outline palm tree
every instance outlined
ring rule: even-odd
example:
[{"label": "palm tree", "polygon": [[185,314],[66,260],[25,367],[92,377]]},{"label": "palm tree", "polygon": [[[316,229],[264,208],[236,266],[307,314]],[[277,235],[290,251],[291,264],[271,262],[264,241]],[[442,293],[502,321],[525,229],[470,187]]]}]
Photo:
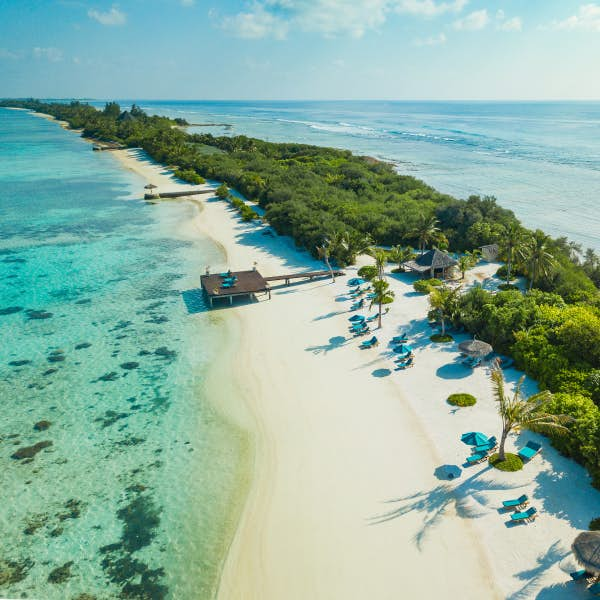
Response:
[{"label": "palm tree", "polygon": [[466,252],[458,258],[458,267],[462,275],[461,279],[464,279],[466,271],[476,265],[479,258],[477,249],[476,251],[470,252]]},{"label": "palm tree", "polygon": [[389,260],[394,263],[398,264],[398,269],[399,273],[403,269],[402,264],[411,259],[413,255],[413,252],[411,248],[404,248],[399,245],[396,246],[392,247],[388,255]]},{"label": "palm tree", "polygon": [[374,295],[371,301],[370,308],[377,303],[378,307],[378,328],[382,328],[382,305],[392,303],[394,299],[394,292],[389,289],[389,283],[382,279],[373,280],[372,286]]},{"label": "palm tree", "polygon": [[452,289],[443,285],[443,287],[433,288],[429,295],[429,301],[431,309],[437,313],[442,323],[442,328],[441,335],[444,336],[446,332],[445,327],[446,320],[453,317],[456,313],[458,309],[459,294],[460,288]]},{"label": "palm tree", "polygon": [[502,432],[499,447],[499,461],[505,461],[505,443],[508,436],[512,431],[517,432],[524,428],[528,428],[545,433],[552,432],[566,434],[569,430],[566,426],[573,419],[566,415],[556,415],[548,413],[544,410],[552,399],[552,394],[547,390],[538,393],[526,398],[522,395],[522,387],[525,376],[520,379],[512,396],[508,395],[505,389],[505,383],[502,370],[497,367],[492,369],[491,376],[495,399],[498,404],[498,409],[502,422]]},{"label": "palm tree", "polygon": [[367,234],[351,231],[353,232],[345,232],[344,237],[344,243],[347,256],[347,260],[349,264],[354,264],[358,255],[366,254],[374,242],[374,241],[370,234],[366,233]]},{"label": "palm tree", "polygon": [[378,277],[381,280],[384,276],[384,272],[388,259],[387,251],[375,248],[370,248],[369,254],[373,257],[375,261],[375,265],[377,269]]},{"label": "palm tree", "polygon": [[506,283],[510,284],[511,275],[512,269],[516,256],[523,241],[523,232],[520,226],[515,221],[507,227],[502,244],[506,257]]},{"label": "palm tree", "polygon": [[433,216],[428,216],[423,213],[421,213],[413,230],[412,231],[411,235],[419,241],[419,250],[423,255],[426,245],[430,242],[436,239],[437,236],[440,231],[438,227],[437,228],[438,220]]},{"label": "palm tree", "polygon": [[530,291],[534,284],[543,276],[547,276],[551,271],[555,264],[554,258],[550,251],[551,238],[538,229],[534,234],[524,245],[519,253],[521,257],[527,265],[528,275],[530,279],[529,286]]},{"label": "palm tree", "polygon": [[329,260],[331,255],[332,247],[331,241],[329,239],[325,239],[321,245],[316,247],[320,259],[324,261],[330,273],[331,278],[333,284],[335,281],[335,277]]}]

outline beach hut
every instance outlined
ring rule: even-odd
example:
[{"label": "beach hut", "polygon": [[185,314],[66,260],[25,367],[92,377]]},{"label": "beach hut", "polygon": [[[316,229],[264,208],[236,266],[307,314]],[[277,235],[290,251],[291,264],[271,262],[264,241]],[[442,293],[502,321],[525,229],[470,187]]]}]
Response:
[{"label": "beach hut", "polygon": [[491,244],[485,245],[480,247],[481,253],[482,258],[487,262],[496,261],[499,255],[499,248],[498,244]]},{"label": "beach hut", "polygon": [[458,261],[446,253],[437,249],[433,249],[426,252],[414,260],[411,260],[404,263],[404,267],[423,276],[427,276],[431,278],[437,277],[445,279],[449,270],[458,265]]},{"label": "beach hut", "polygon": [[576,559],[587,571],[595,574],[600,575],[600,531],[586,531],[579,534],[575,539],[572,545],[572,549]]},{"label": "beach hut", "polygon": [[491,345],[481,340],[474,339],[461,342],[458,346],[460,352],[474,358],[482,358],[494,351]]}]

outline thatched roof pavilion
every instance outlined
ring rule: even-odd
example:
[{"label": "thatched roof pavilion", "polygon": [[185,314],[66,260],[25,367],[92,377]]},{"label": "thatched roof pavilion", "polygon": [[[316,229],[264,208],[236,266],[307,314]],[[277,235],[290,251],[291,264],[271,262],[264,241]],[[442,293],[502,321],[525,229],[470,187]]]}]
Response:
[{"label": "thatched roof pavilion", "polygon": [[600,575],[600,531],[584,531],[577,536],[572,545],[572,549],[576,559],[586,570],[592,573]]},{"label": "thatched roof pavilion", "polygon": [[428,275],[432,277],[440,276],[445,279],[447,270],[457,265],[458,261],[453,258],[449,255],[437,249],[433,249],[426,252],[420,256],[415,260],[408,261],[403,265],[407,268],[422,275]]}]

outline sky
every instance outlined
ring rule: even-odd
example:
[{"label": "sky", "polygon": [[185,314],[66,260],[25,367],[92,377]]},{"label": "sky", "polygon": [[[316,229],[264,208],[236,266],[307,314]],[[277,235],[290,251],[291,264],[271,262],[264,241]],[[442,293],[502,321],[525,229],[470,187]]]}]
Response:
[{"label": "sky", "polygon": [[121,0],[117,3],[103,0],[0,0],[0,97],[184,99],[441,99],[507,100],[600,99],[600,3],[563,0]]}]

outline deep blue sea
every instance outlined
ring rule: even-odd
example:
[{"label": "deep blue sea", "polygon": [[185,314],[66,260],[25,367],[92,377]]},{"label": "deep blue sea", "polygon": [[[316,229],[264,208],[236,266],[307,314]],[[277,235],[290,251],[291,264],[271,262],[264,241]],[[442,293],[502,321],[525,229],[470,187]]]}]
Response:
[{"label": "deep blue sea", "polygon": [[0,597],[60,600],[80,598],[211,598],[230,534],[246,440],[213,408],[219,397],[209,397],[204,378],[224,335],[218,319],[206,312],[198,291],[199,275],[207,264],[218,266],[225,258],[212,242],[185,235],[183,226],[196,209],[189,203],[148,204],[140,200],[144,182],[123,168],[110,153],[97,153],[75,133],[27,113],[0,108]]},{"label": "deep blue sea", "polygon": [[137,101],[148,112],[186,118],[190,123],[227,123],[233,127],[207,127],[194,129],[221,135],[244,134],[272,141],[294,141],[342,148],[394,162],[400,172],[415,176],[443,192],[462,198],[475,194],[495,196],[503,206],[512,209],[525,225],[532,228],[538,227],[555,236],[565,235],[586,247],[600,248],[600,102],[530,102],[526,103],[452,102],[330,101],[325,102]]}]

